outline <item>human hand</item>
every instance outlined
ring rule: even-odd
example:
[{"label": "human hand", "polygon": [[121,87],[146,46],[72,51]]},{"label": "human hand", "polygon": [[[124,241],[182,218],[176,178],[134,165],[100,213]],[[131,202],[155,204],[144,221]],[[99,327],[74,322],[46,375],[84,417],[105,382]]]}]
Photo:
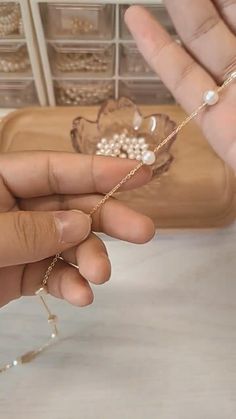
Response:
[{"label": "human hand", "polygon": [[[136,243],[143,243],[151,239],[154,233],[154,226],[150,219],[124,206],[121,202],[111,199],[92,217],[92,227],[90,217],[86,215],[115,184],[135,166],[135,162],[105,157],[95,157],[69,153],[37,152],[22,152],[18,153],[1,154],[0,160],[0,307],[12,300],[24,295],[33,295],[40,287],[44,274],[56,253],[62,253],[63,259],[58,261],[48,280],[48,292],[56,297],[65,299],[73,304],[83,306],[91,303],[93,299],[90,283],[101,284],[109,279],[111,267],[104,243],[91,231],[102,232],[116,238]],[[151,169],[144,166],[122,189],[130,189],[138,187],[148,182],[151,178]],[[78,265],[79,269],[72,267],[70,263]],[[78,209],[84,212],[72,211]]]},{"label": "human hand", "polygon": [[[176,43],[158,22],[145,10],[138,6],[131,6],[126,13],[126,22],[141,52],[147,61],[158,74],[181,106],[190,114],[202,103],[204,91],[216,89],[218,84],[222,84],[225,79],[231,72],[236,71],[236,0],[227,1],[223,0],[163,0],[166,6],[183,44],[182,46]],[[229,86],[221,96],[219,103],[215,106],[209,108],[200,114],[197,120],[206,138],[221,157],[236,170],[236,82]]]}]

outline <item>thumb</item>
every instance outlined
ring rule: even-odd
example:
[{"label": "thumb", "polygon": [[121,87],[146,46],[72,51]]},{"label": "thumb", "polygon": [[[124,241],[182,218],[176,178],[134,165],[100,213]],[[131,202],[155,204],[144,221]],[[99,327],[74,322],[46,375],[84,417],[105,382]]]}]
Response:
[{"label": "thumb", "polygon": [[90,234],[91,228],[91,219],[88,215],[76,210],[70,211],[48,212],[35,212],[19,211],[0,214],[0,227],[1,231],[0,238],[0,266],[6,266],[33,262],[44,259],[82,242]]}]

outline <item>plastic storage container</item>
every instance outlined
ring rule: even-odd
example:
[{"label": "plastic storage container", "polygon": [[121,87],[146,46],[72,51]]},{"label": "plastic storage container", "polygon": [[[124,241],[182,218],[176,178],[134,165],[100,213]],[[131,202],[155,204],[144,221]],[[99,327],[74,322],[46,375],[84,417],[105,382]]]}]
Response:
[{"label": "plastic storage container", "polygon": [[75,76],[86,77],[99,76],[108,77],[113,75],[114,69],[114,45],[106,45],[71,43],[73,44],[63,43],[48,43],[48,51],[53,75]]},{"label": "plastic storage container", "polygon": [[[156,4],[158,5],[145,5],[145,7],[167,30],[171,35],[175,36],[176,32],[174,26],[164,5],[160,4]],[[124,16],[126,9],[130,6],[126,5],[122,5],[124,6],[120,6],[120,37],[124,39],[130,39],[131,35],[125,23],[124,18]]]},{"label": "plastic storage container", "polygon": [[56,101],[57,104],[63,106],[70,106],[93,105],[102,103],[105,100],[109,98],[114,96],[114,81],[98,80],[97,81],[91,80],[81,80],[83,81],[75,80],[54,80],[54,86]]},{"label": "plastic storage container", "polygon": [[125,76],[140,76],[144,75],[145,77],[149,75],[154,75],[154,73],[150,67],[146,62],[142,56],[137,48],[136,44],[131,43],[127,43],[125,44],[121,44],[120,47],[120,75]]},{"label": "plastic storage container", "polygon": [[0,44],[0,76],[10,77],[15,75],[20,76],[20,75],[24,76],[28,76],[32,74],[30,60],[27,47],[25,43],[20,42],[14,43],[10,43],[4,42]]},{"label": "plastic storage container", "polygon": [[75,37],[79,37],[81,39],[94,39],[98,38],[103,39],[109,39],[113,38],[115,9],[113,5],[97,4],[80,4],[71,2],[73,3],[50,3],[41,5],[42,16],[45,24],[46,36],[51,39],[59,38],[70,39],[75,39]]},{"label": "plastic storage container", "polygon": [[12,80],[6,79],[8,80],[0,80],[0,107],[5,108],[20,108],[18,107],[37,105],[39,104],[35,87],[33,80]]},{"label": "plastic storage container", "polygon": [[4,39],[9,38],[24,37],[24,31],[21,14],[20,5],[16,2],[2,2],[4,3],[0,3],[0,40],[6,38]]},{"label": "plastic storage container", "polygon": [[175,103],[174,99],[171,94],[160,80],[156,79],[150,79],[152,80],[145,79],[147,80],[121,80],[119,86],[119,97],[124,96],[129,98],[133,101],[138,104],[146,104],[150,105],[159,104],[171,104]]}]

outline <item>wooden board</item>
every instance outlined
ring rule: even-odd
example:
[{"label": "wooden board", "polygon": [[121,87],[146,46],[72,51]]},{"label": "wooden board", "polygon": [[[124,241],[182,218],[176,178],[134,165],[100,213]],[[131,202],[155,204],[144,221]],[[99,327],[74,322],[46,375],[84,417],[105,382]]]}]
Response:
[{"label": "wooden board", "polygon": [[[168,172],[158,178],[154,178],[150,184],[131,192],[119,193],[117,197],[132,207],[152,217],[159,228],[205,228],[223,226],[233,222],[235,215],[235,180],[232,172],[211,149],[195,124],[191,122],[179,135],[172,149],[174,160]],[[73,119],[80,115],[92,120],[96,120],[98,108],[37,108],[23,109],[13,113],[4,118],[0,126],[0,152],[7,152],[23,150],[53,150],[74,152],[71,141],[70,134]],[[172,119],[178,123],[184,119],[185,115],[178,106],[163,106],[147,107],[141,107],[143,114],[147,114],[163,112],[168,114]]]}]

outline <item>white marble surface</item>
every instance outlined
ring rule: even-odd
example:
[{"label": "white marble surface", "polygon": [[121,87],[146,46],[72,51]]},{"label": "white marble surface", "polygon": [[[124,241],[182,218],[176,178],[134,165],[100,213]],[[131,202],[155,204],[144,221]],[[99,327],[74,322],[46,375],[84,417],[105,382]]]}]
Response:
[{"label": "white marble surface", "polygon": [[[0,419],[7,419],[187,419],[235,419],[236,413],[236,227],[223,230],[208,232],[163,233],[149,245],[135,246],[111,240],[107,242],[113,264],[112,280],[108,285],[95,289],[96,299],[94,305],[86,309],[77,309],[54,299],[51,304],[60,317],[62,340],[32,363],[18,367],[0,376]],[[41,309],[36,299],[26,299],[11,304],[0,312],[0,360],[6,360],[43,341],[48,330]]]}]

